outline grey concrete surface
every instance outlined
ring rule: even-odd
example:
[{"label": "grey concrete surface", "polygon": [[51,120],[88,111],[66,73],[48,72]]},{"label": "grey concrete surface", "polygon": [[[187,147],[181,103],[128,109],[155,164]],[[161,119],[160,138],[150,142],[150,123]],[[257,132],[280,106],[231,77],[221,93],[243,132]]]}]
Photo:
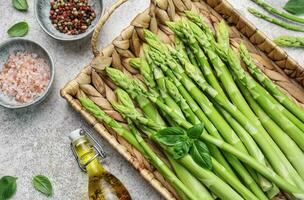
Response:
[{"label": "grey concrete surface", "polygon": [[[33,8],[34,0],[28,0],[30,8],[27,13],[18,12],[11,7],[11,1],[3,0],[0,5],[0,42],[8,39],[6,31],[11,25],[20,20],[26,20],[30,25],[30,30],[26,38],[33,39],[48,49],[55,62],[56,72],[53,90],[45,101],[35,108],[14,111],[0,108],[0,176],[7,175],[17,176],[18,189],[13,199],[20,200],[38,200],[43,199],[66,200],[81,200],[87,199],[87,180],[86,175],[80,171],[72,155],[67,134],[78,127],[89,128],[86,122],[68,106],[59,94],[59,89],[68,81],[73,78],[92,57],[88,39],[77,42],[70,42],[62,43],[51,38],[42,31],[35,19]],[[103,140],[99,137],[101,143],[108,155],[108,159],[106,167],[124,182],[134,199],[139,200],[156,200],[162,198],[124,159]],[[104,46],[112,41],[139,11],[144,10],[148,4],[148,0],[140,1],[131,0],[116,12],[105,25],[101,35],[100,44]],[[262,21],[250,15],[245,9],[249,5],[258,7],[248,0],[229,0],[236,8],[259,28],[271,38],[282,34],[301,35],[301,34],[289,31]],[[34,190],[31,184],[31,177],[37,174],[44,174],[50,178],[54,187],[54,195],[48,199]],[[296,59],[300,64],[304,65],[303,53],[302,49],[285,48],[287,52]],[[282,1],[266,0],[277,7],[282,6],[287,0]],[[109,6],[115,0],[105,0],[105,6]]]}]

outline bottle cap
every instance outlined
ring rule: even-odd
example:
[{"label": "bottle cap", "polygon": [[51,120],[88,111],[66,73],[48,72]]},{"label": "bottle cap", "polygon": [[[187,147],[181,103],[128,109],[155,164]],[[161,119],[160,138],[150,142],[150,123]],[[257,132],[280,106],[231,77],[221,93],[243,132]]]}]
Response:
[{"label": "bottle cap", "polygon": [[81,135],[82,134],[80,134],[82,129],[77,129],[73,131],[68,135],[69,138],[72,142],[79,138]]}]

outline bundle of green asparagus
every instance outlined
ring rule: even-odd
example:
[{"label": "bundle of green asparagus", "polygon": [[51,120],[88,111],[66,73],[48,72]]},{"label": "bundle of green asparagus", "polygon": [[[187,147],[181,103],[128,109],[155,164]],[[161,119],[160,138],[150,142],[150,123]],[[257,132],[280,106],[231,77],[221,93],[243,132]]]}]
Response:
[{"label": "bundle of green asparagus", "polygon": [[[130,59],[130,65],[139,71],[141,75],[141,79],[133,78],[116,68],[106,66],[102,74],[116,86],[114,97],[109,102],[113,108],[122,116],[127,126],[123,125],[118,121],[108,115],[89,97],[85,95],[77,95],[84,108],[107,126],[115,131],[148,159],[174,188],[182,199],[201,200],[212,199],[235,200],[244,199],[248,200],[271,199],[281,192],[287,193],[291,199],[304,199],[304,113],[302,108],[279,89],[254,63],[244,44],[237,51],[230,45],[228,28],[224,22],[219,23],[215,34],[199,15],[189,11],[180,21],[166,23],[175,35],[175,44],[165,44],[152,32],[144,30],[145,42],[142,57]],[[146,140],[150,140],[157,144],[169,162],[164,162]],[[246,71],[241,65],[242,61],[247,67]]]}]

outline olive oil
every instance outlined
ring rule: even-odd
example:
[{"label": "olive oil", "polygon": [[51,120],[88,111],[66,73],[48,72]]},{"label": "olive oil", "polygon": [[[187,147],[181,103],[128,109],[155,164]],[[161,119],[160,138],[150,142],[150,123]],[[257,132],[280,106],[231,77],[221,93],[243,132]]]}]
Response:
[{"label": "olive oil", "polygon": [[80,135],[81,130],[75,130],[69,136],[72,141],[72,147],[78,159],[81,168],[87,172],[88,176],[88,190],[89,200],[131,200],[130,194],[122,183],[122,182],[109,172],[102,166],[100,162],[100,158],[92,145],[86,135]]}]

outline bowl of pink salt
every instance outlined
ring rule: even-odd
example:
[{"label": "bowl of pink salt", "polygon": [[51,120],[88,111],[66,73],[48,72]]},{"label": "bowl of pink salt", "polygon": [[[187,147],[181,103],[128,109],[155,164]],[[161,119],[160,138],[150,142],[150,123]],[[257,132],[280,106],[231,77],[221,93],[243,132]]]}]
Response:
[{"label": "bowl of pink salt", "polygon": [[0,105],[7,108],[23,108],[38,104],[45,99],[49,92],[54,78],[54,69],[53,62],[47,50],[38,44],[30,40],[17,38],[17,39],[8,40],[0,45]]}]

